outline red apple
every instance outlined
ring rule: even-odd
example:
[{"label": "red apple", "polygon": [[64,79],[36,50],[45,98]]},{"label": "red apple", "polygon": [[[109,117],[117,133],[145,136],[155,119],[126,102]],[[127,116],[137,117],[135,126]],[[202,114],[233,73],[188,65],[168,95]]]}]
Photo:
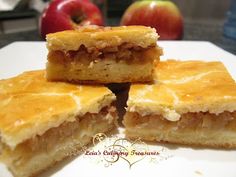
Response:
[{"label": "red apple", "polygon": [[130,5],[124,14],[121,21],[121,25],[140,25],[149,26],[155,28],[160,36],[160,39],[166,40],[170,40],[181,39],[183,34],[183,19],[181,14],[179,10],[176,5],[172,2],[167,0],[156,0],[151,1],[145,0],[143,1],[137,1]]},{"label": "red apple", "polygon": [[53,0],[44,11],[41,16],[40,18],[39,25],[40,32],[43,39],[45,39],[46,34],[65,30],[72,30],[78,28],[79,26],[92,24],[93,25],[97,25],[101,26],[104,24],[103,19],[101,12],[97,6],[92,3],[88,0]]}]

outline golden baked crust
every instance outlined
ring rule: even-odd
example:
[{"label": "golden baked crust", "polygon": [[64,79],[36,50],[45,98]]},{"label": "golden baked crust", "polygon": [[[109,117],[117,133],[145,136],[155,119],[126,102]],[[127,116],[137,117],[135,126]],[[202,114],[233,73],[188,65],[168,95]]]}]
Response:
[{"label": "golden baked crust", "polygon": [[96,47],[96,48],[100,49],[113,46],[118,46],[125,43],[130,43],[140,47],[145,48],[149,46],[155,46],[158,38],[158,36],[154,28],[147,27],[143,26],[131,26],[109,27],[88,26],[77,30],[71,30],[48,34],[46,38],[47,42],[47,46],[49,50],[58,50],[63,51],[78,50],[82,44],[87,48],[92,48]]},{"label": "golden baked crust", "polygon": [[49,52],[47,57],[48,61],[47,66],[47,79],[51,81],[65,81],[81,83],[90,83],[95,84],[99,83],[103,84],[110,83],[141,82],[149,82],[153,80],[154,62],[159,61],[159,57],[162,53],[162,49],[156,45],[158,36],[154,29],[149,27],[139,26],[106,27],[90,26],[86,26],[78,30],[58,32],[47,36],[47,45]]},{"label": "golden baked crust", "polygon": [[45,71],[41,70],[42,71],[36,71],[26,72],[13,78],[0,81],[0,114],[1,119],[0,123],[1,141],[13,148],[23,141],[36,135],[42,135],[47,130],[53,127],[56,127],[66,121],[71,122],[75,120],[75,116],[81,116],[88,112],[91,113],[98,113],[103,107],[111,104],[115,100],[115,96],[107,88],[100,86],[85,86],[56,82],[48,82],[45,78]]},{"label": "golden baked crust", "polygon": [[226,111],[232,111],[236,110],[236,84],[221,62],[185,61],[181,62],[172,60],[164,62],[160,62],[156,67],[157,68],[155,76],[156,78],[156,83],[152,85],[136,84],[131,86],[129,94],[128,107],[128,111],[133,112],[138,112],[142,114],[159,114],[171,121],[177,121],[180,117],[181,114],[189,112],[208,112],[216,114]]},{"label": "golden baked crust", "polygon": [[174,143],[197,145],[215,147],[236,148],[236,84],[221,62],[186,61],[179,61],[169,60],[157,64],[157,68],[155,76],[155,83],[151,84],[132,84],[129,93],[129,98],[127,103],[128,107],[124,120],[124,124],[126,129],[126,135],[130,138],[141,138],[150,141],[162,141]]}]

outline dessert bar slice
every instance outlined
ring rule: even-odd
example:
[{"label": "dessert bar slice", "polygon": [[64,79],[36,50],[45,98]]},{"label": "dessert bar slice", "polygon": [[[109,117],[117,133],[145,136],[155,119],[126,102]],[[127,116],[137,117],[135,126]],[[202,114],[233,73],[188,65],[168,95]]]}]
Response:
[{"label": "dessert bar slice", "polygon": [[106,27],[88,26],[77,30],[59,32],[47,35],[48,60],[46,72],[47,72],[47,79],[51,81],[65,81],[81,83],[113,83],[136,82],[148,82],[153,80],[153,76],[154,62],[159,60],[159,56],[162,54],[162,50],[157,45],[158,34],[156,33],[155,29],[149,27],[139,26]]},{"label": "dessert bar slice", "polygon": [[148,85],[140,84],[132,85],[129,94],[128,105],[127,112],[124,119],[124,124],[126,128],[126,135],[131,138],[142,138],[143,140],[158,141],[183,144],[208,146],[213,147],[236,148],[236,86],[235,82],[225,68],[222,63],[218,62],[186,61],[170,61],[161,62],[157,65],[156,76],[156,83],[152,85]]},{"label": "dessert bar slice", "polygon": [[116,126],[116,121],[117,117],[116,110],[113,104],[115,97],[107,88],[100,86],[85,86],[54,82],[47,82],[45,76],[45,70],[34,71],[26,72],[16,77],[0,81],[0,125],[1,139],[0,144],[1,150],[0,161],[5,163],[14,176],[23,177],[32,176],[49,167],[55,163],[72,154],[78,152],[79,149],[89,143],[91,139],[95,134],[110,131]]}]

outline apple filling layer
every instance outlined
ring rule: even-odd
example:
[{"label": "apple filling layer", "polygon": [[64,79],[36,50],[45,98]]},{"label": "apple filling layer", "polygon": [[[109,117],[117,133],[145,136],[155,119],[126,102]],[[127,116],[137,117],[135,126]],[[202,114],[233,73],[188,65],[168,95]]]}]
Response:
[{"label": "apple filling layer", "polygon": [[160,115],[152,115],[142,116],[135,112],[127,112],[125,117],[124,122],[126,129],[126,135],[131,138],[141,138],[144,140],[153,141],[153,140],[187,144],[213,146],[218,143],[222,147],[231,147],[235,146],[236,142],[236,111],[230,112],[225,111],[225,112],[218,114],[218,115],[207,112],[192,113],[188,113],[182,114],[179,121],[170,121],[164,118]]},{"label": "apple filling layer", "polygon": [[76,51],[70,51],[66,52],[60,51],[50,51],[48,55],[47,72],[47,76],[48,80],[57,81],[66,81],[84,83],[111,83],[134,82],[148,82],[153,80],[154,61],[159,59],[159,57],[161,50],[155,46],[151,46],[146,49],[139,47],[126,44],[119,47],[112,47],[100,49],[87,49],[84,47],[80,47],[80,49]]},{"label": "apple filling layer", "polygon": [[159,60],[159,56],[161,55],[161,49],[156,46],[150,46],[147,48],[143,48],[139,46],[135,46],[127,43],[120,46],[101,48],[103,49],[93,48],[87,48],[83,45],[76,51],[50,51],[48,55],[48,60],[49,62],[65,64],[69,62],[78,62],[85,65],[91,65],[91,62],[98,62],[102,60],[113,60],[117,62],[123,61],[127,63],[127,64],[140,63],[140,64],[148,62],[152,62],[155,60]]},{"label": "apple filling layer", "polygon": [[90,142],[91,138],[97,133],[106,132],[114,128],[116,124],[117,115],[116,110],[113,106],[111,106],[102,109],[99,113],[86,113],[84,116],[76,118],[76,121],[72,122],[66,122],[62,124],[58,127],[52,128],[47,131],[41,136],[37,136],[24,142],[20,144],[13,150],[1,143],[2,149],[2,154],[1,158],[7,165],[14,175],[22,177],[27,176],[30,174],[36,174],[47,167],[51,165],[56,161],[59,161],[67,156],[74,155],[79,153],[81,148]]}]

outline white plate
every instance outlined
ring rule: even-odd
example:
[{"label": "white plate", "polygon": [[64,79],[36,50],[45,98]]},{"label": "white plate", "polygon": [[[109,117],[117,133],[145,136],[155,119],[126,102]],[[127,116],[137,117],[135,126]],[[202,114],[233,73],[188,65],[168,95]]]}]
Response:
[{"label": "white plate", "polygon": [[[100,176],[106,177],[111,176],[115,177],[126,176],[155,176],[170,177],[174,176],[189,177],[196,176],[219,177],[225,176],[230,177],[236,177],[236,150],[228,150],[186,147],[175,145],[155,144],[157,145],[148,145],[149,151],[157,151],[161,153],[156,156],[147,156],[142,160],[134,164],[130,169],[127,162],[121,158],[115,163],[107,167],[102,156],[90,155],[87,156],[83,154],[74,158],[63,161],[42,175],[40,176],[66,177],[64,176],[74,177],[81,176],[85,177]],[[1,49],[0,50],[0,79],[11,77],[21,73],[22,72],[28,70],[40,69],[45,67],[47,52],[44,42],[15,42]],[[158,44],[164,48],[164,55],[162,59],[196,60],[215,61],[222,61],[230,72],[234,79],[236,79],[236,56],[231,54],[208,42],[176,41],[162,41]],[[107,139],[110,141],[101,143],[93,149],[103,151],[106,145],[109,145],[114,139]],[[6,177],[10,176],[2,164],[0,167],[0,176]],[[123,136],[121,128],[119,136]],[[164,151],[160,150],[164,147]]]}]

